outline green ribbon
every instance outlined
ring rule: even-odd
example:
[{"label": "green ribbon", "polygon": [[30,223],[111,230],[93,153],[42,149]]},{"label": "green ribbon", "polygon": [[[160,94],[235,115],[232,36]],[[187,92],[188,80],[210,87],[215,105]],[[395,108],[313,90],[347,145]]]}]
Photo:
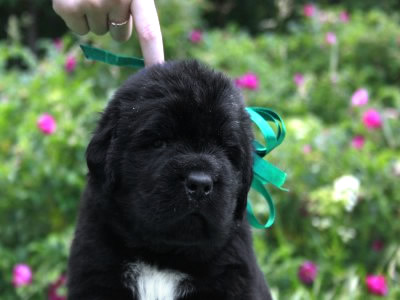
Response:
[{"label": "green ribbon", "polygon": [[111,65],[122,66],[127,66],[136,68],[140,68],[144,67],[144,60],[136,57],[130,57],[126,56],[116,55],[112,53],[101,49],[86,45],[81,44],[80,46],[86,58],[89,59],[106,63]]},{"label": "green ribbon", "polygon": [[[249,114],[251,119],[260,130],[264,139],[263,144],[254,139],[253,144],[254,148],[253,179],[251,187],[261,194],[265,198],[269,208],[269,216],[267,221],[264,225],[259,222],[255,216],[249,199],[247,202],[247,217],[251,226],[260,229],[264,229],[269,227],[274,223],[275,217],[275,209],[272,198],[264,185],[271,184],[281,189],[287,191],[282,187],[286,178],[286,173],[285,173],[262,158],[269,153],[275,148],[280,145],[285,137],[286,131],[284,124],[279,115],[270,109],[257,107],[248,107],[246,109]],[[144,60],[139,58],[116,55],[110,52],[87,45],[80,45],[86,58],[106,63],[111,65],[122,66],[126,66],[138,68],[144,67]],[[276,133],[269,124],[273,122],[276,128]]]},{"label": "green ribbon", "polygon": [[[269,153],[275,148],[280,145],[285,137],[286,131],[285,125],[279,115],[270,109],[257,107],[248,107],[246,109],[249,114],[251,119],[256,125],[259,128],[264,139],[264,145],[256,140],[253,141],[254,150],[253,179],[251,187],[261,194],[266,200],[269,207],[269,216],[267,221],[264,225],[260,223],[255,216],[250,201],[247,201],[247,217],[250,224],[252,226],[259,229],[264,229],[269,227],[274,223],[275,217],[275,209],[272,198],[264,185],[271,184],[283,190],[287,191],[282,187],[286,179],[286,173],[285,173],[262,158]],[[275,132],[268,122],[274,123],[277,132]]]}]

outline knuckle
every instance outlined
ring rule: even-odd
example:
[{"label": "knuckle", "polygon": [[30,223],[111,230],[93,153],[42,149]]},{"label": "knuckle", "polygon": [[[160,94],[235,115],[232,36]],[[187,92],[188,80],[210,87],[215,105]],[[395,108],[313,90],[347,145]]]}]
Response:
[{"label": "knuckle", "polygon": [[89,9],[100,10],[102,10],[104,7],[104,3],[102,1],[98,0],[87,0],[87,4],[85,5],[87,5]]},{"label": "knuckle", "polygon": [[65,10],[65,6],[62,1],[53,1],[52,3],[52,7],[55,12],[60,15],[64,14]]},{"label": "knuckle", "polygon": [[155,40],[158,36],[158,30],[156,25],[152,23],[146,23],[138,28],[137,30],[140,38],[146,42]]},{"label": "knuckle", "polygon": [[109,2],[114,5],[119,5],[127,3],[127,1],[121,0],[110,0]]},{"label": "knuckle", "polygon": [[52,6],[54,11],[61,16],[75,15],[76,14],[80,12],[81,8],[80,6],[76,5],[72,5],[71,3],[64,1],[53,1]]}]

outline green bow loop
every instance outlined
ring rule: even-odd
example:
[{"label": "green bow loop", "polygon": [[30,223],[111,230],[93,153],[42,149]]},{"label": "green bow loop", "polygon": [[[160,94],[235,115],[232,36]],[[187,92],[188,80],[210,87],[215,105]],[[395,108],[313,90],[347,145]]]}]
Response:
[{"label": "green bow loop", "polygon": [[257,180],[253,180],[251,186],[254,189],[262,195],[267,201],[269,208],[269,217],[266,224],[260,224],[256,217],[254,213],[251,205],[249,201],[247,203],[247,218],[251,226],[258,229],[265,229],[273,225],[273,224],[275,220],[275,209],[272,198],[269,193],[261,182]]},{"label": "green bow loop", "polygon": [[[269,183],[283,190],[288,191],[282,187],[286,179],[286,173],[282,171],[267,161],[262,158],[269,153],[275,148],[281,144],[286,134],[286,129],[282,120],[278,114],[269,109],[257,107],[248,107],[246,109],[249,114],[251,119],[260,130],[264,140],[264,145],[257,140],[253,141],[254,150],[255,150],[254,156],[253,171],[254,175],[251,187],[261,194],[266,200],[269,207],[269,216],[266,224],[260,224],[254,214],[250,201],[247,202],[247,217],[250,224],[252,226],[259,229],[264,229],[269,227],[274,223],[275,217],[275,209],[272,198],[264,186]],[[276,133],[270,125],[269,123],[273,123],[276,128]]]},{"label": "green bow loop", "polygon": [[[256,107],[247,108],[247,111],[250,115],[251,120],[255,123],[260,130],[264,138],[265,146],[258,142],[259,141],[254,141],[255,150],[259,155],[264,156],[270,152],[279,145],[281,144],[285,137],[286,133],[286,129],[283,121],[279,115],[275,112],[271,110],[266,108]],[[273,122],[277,130],[277,134],[267,122]]]},{"label": "green bow loop", "polygon": [[80,46],[86,58],[89,59],[106,63],[111,65],[132,67],[136,68],[140,68],[144,67],[144,60],[139,58],[117,55],[107,51],[87,45],[81,45]]},{"label": "green bow loop", "polygon": [[264,185],[269,183],[277,187],[282,190],[287,191],[286,189],[282,187],[285,182],[287,174],[270,163],[262,158],[258,155],[254,155],[254,160],[253,169],[254,177]]}]

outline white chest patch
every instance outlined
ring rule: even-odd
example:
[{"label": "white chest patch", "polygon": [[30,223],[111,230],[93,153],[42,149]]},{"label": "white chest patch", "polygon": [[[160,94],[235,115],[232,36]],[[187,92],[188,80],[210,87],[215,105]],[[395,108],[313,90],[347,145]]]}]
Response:
[{"label": "white chest patch", "polygon": [[156,267],[140,262],[136,263],[128,264],[128,268],[124,275],[124,282],[127,287],[131,289],[134,295],[137,295],[139,300],[174,300],[185,295],[190,292],[191,288],[188,284],[181,284],[183,280],[188,279],[188,275],[172,270],[160,270]]}]

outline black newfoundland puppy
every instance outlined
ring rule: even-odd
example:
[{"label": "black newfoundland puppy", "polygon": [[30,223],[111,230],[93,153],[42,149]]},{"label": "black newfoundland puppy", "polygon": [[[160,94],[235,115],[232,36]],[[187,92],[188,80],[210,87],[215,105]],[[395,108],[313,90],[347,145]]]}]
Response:
[{"label": "black newfoundland puppy", "polygon": [[245,109],[242,97],[231,81],[222,74],[211,70],[195,61],[167,62],[144,69],[134,75],[118,90],[106,109],[87,149],[88,183],[84,193],[69,262],[68,277],[68,300],[167,300],[194,299],[203,300],[224,299],[257,300],[272,299],[255,258],[250,230],[246,217],[247,196],[252,179],[252,138],[251,121]]}]

